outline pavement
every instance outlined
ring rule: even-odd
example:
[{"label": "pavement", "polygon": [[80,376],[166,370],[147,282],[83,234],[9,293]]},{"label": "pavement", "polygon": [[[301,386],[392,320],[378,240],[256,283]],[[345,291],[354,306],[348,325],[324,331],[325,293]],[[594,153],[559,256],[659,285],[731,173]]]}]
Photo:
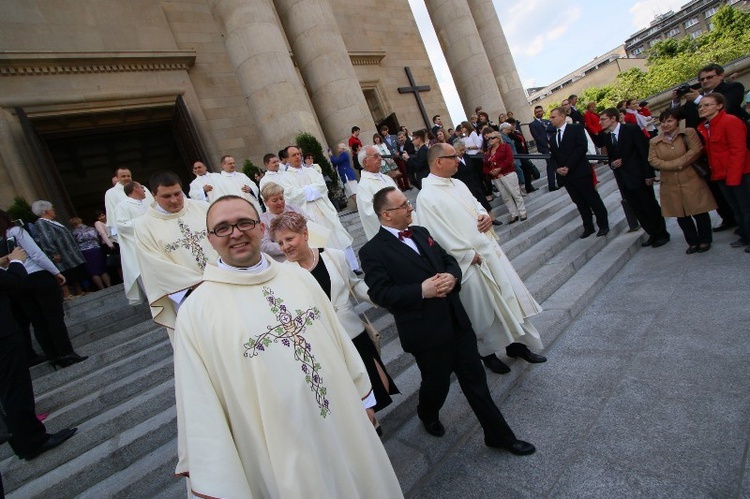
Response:
[{"label": "pavement", "polygon": [[728,246],[737,237],[728,232],[715,233],[713,249],[704,254],[685,255],[686,244],[675,219],[667,220],[673,240],[663,248],[639,250],[580,316],[544,350],[550,361],[528,368],[497,402],[518,437],[532,442],[538,449],[532,457],[518,457],[485,447],[479,423],[424,475],[407,496],[414,498],[616,497],[683,498],[750,498],[750,465],[747,452],[750,432],[750,254]]}]

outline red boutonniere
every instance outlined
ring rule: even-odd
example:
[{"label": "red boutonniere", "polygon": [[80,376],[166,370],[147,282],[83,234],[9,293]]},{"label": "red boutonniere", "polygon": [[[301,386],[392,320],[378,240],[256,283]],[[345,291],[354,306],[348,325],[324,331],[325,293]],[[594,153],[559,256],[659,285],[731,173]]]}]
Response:
[{"label": "red boutonniere", "polygon": [[432,247],[434,244],[434,240],[430,237],[428,235],[427,241],[429,246]]}]

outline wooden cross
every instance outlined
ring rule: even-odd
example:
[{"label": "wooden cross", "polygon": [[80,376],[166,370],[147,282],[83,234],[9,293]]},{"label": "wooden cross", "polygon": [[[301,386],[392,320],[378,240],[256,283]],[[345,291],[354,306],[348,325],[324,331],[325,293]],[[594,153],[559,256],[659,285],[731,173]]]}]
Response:
[{"label": "wooden cross", "polygon": [[403,94],[408,93],[413,93],[417,101],[418,106],[425,124],[425,128],[429,129],[431,126],[429,118],[423,102],[420,95],[420,92],[428,91],[432,88],[428,85],[416,86],[410,67],[404,67],[410,86],[408,87],[400,87],[397,89],[399,93]]}]

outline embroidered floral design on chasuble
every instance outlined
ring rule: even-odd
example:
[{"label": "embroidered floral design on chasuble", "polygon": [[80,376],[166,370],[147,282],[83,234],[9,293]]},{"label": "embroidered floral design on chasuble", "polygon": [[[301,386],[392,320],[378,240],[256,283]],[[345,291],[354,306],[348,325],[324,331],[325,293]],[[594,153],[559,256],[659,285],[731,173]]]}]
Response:
[{"label": "embroidered floral design on chasuble", "polygon": [[169,253],[180,248],[188,249],[192,254],[201,271],[206,270],[207,258],[200,243],[207,238],[207,229],[202,230],[194,233],[186,223],[180,218],[178,218],[178,228],[183,237],[169,244],[165,245],[165,252]]},{"label": "embroidered floral design on chasuble", "polygon": [[245,349],[244,356],[250,358],[254,357],[274,344],[280,344],[284,347],[293,349],[294,359],[301,363],[301,369],[305,376],[305,382],[309,384],[320,410],[320,415],[325,418],[330,412],[329,402],[326,397],[327,391],[321,375],[321,365],[316,360],[311,350],[311,344],[302,336],[308,326],[312,325],[313,321],[320,318],[320,312],[316,306],[303,311],[298,309],[292,314],[283,303],[282,299],[274,296],[274,291],[265,286],[262,291],[267,302],[279,322],[274,325],[267,325],[267,331],[254,338],[250,338],[244,345]]}]

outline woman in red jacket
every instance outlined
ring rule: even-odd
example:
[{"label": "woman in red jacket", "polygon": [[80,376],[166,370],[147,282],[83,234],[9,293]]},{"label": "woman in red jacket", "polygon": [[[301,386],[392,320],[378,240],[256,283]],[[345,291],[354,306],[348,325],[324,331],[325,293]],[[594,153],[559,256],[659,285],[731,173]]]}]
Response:
[{"label": "woman in red jacket", "polygon": [[734,247],[745,247],[745,252],[750,253],[750,192],[750,153],[746,145],[747,129],[742,120],[725,112],[725,97],[717,93],[712,93],[702,97],[698,106],[699,116],[705,120],[698,125],[698,131],[703,137],[711,171],[711,179],[717,182],[730,205],[736,217],[740,239],[730,244]]},{"label": "woman in red jacket", "polygon": [[493,130],[487,135],[489,146],[484,156],[483,173],[489,175],[500,194],[510,214],[509,224],[513,224],[519,220],[523,221],[527,219],[525,204],[520,192],[519,180],[516,172],[513,153],[511,147],[503,141],[499,132]]}]

